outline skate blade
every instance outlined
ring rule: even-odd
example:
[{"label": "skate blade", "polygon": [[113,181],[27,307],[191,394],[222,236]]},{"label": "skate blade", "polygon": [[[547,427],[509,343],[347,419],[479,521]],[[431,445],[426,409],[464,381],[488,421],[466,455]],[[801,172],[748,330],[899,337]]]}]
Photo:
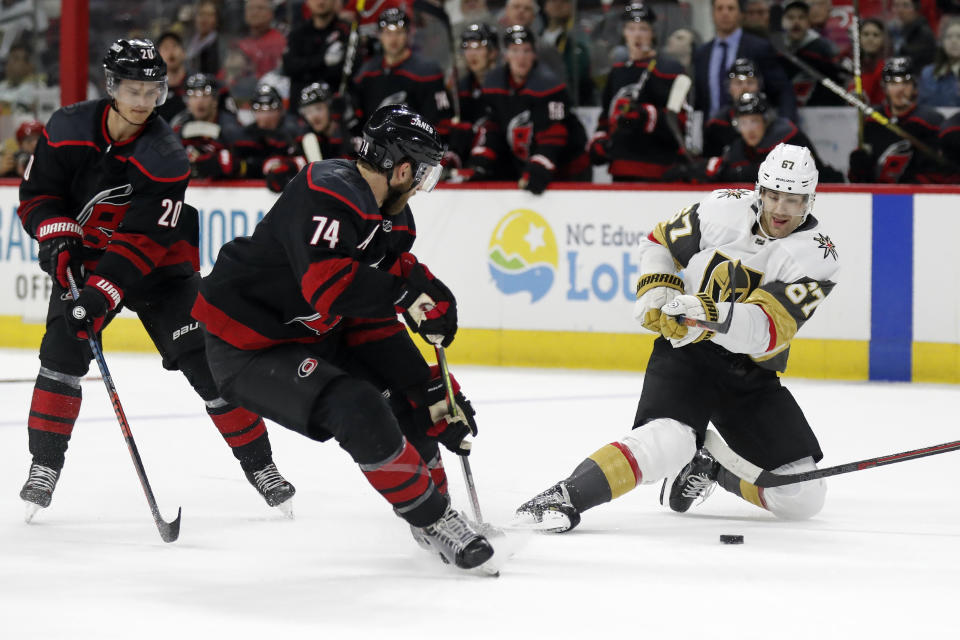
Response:
[{"label": "skate blade", "polygon": [[43,507],[34,503],[28,501],[24,501],[25,505],[25,512],[24,516],[25,522],[26,523],[30,524],[34,517]]},{"label": "skate blade", "polygon": [[563,533],[571,529],[570,519],[565,514],[554,511],[546,511],[538,521],[533,515],[527,514],[516,514],[509,526],[510,529],[532,531],[543,533]]},{"label": "skate blade", "polygon": [[291,498],[277,505],[276,504],[276,508],[281,511],[286,518],[291,520],[295,519],[293,508],[292,498]]}]

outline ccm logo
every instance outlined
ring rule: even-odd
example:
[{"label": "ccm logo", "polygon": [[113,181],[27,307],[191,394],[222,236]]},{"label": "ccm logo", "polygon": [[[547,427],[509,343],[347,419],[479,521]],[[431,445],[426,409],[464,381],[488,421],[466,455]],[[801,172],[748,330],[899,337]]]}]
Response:
[{"label": "ccm logo", "polygon": [[302,378],[309,376],[315,370],[318,365],[318,360],[311,358],[307,358],[300,363],[298,370],[298,375]]},{"label": "ccm logo", "polygon": [[194,322],[194,323],[184,326],[177,330],[173,332],[172,338],[175,342],[175,340],[189,332],[199,328],[199,322]]}]

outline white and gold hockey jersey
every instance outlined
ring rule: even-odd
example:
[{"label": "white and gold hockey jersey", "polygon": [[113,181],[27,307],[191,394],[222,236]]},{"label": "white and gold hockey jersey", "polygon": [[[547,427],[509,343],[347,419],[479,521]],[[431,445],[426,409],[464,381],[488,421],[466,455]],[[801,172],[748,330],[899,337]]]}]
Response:
[{"label": "white and gold hockey jersey", "polygon": [[[740,261],[735,284],[734,315],[729,332],[713,336],[713,341],[732,352],[749,354],[760,366],[781,372],[785,370],[791,341],[799,329],[833,289],[839,265],[836,246],[822,230],[817,219],[812,215],[788,237],[774,240],[758,233],[757,212],[759,199],[753,190],[721,189],[712,192],[700,202],[685,208],[668,221],[658,224],[643,243],[641,257],[642,273],[680,273],[687,294],[706,292],[718,303],[731,303],[728,261]],[[730,310],[729,304],[718,304],[721,322]]]}]

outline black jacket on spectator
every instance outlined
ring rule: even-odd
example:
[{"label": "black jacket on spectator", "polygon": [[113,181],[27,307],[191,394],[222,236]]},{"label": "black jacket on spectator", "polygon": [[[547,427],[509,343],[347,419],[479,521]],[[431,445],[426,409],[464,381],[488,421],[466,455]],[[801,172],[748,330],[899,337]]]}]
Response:
[{"label": "black jacket on spectator", "polygon": [[296,109],[302,88],[313,82],[326,82],[335,92],[340,87],[350,26],[342,20],[334,19],[325,29],[317,29],[311,20],[294,29],[287,38],[287,48],[283,56],[283,73],[291,78],[290,92],[291,107]]},{"label": "black jacket on spectator", "polygon": [[940,182],[947,184],[960,184],[960,110],[942,123],[939,133],[939,141],[944,157],[952,166],[942,171]]},{"label": "black jacket on spectator", "polygon": [[242,173],[237,177],[256,178],[264,178],[269,169],[266,165],[268,160],[276,158],[287,158],[297,155],[301,138],[303,134],[303,129],[294,118],[288,114],[277,129],[270,130],[262,129],[254,123],[244,128],[243,137],[234,143],[234,150],[236,158],[243,162]]},{"label": "black jacket on spectator", "polygon": [[548,69],[536,63],[521,86],[514,85],[506,65],[501,64],[488,74],[483,89],[483,99],[491,114],[481,128],[471,156],[471,162],[479,179],[525,179],[544,188],[551,180],[581,180],[590,163],[586,152],[586,133],[579,119],[571,110],[571,100],[564,82]]},{"label": "black jacket on spectator", "polygon": [[678,154],[684,153],[666,120],[675,116],[664,108],[676,78],[685,71],[680,63],[666,56],[657,56],[650,61],[618,63],[610,71],[601,102],[601,111],[591,149],[592,159],[599,164],[609,160],[609,171],[614,179],[655,181],[661,179],[666,171],[677,162]]},{"label": "black jacket on spectator", "polygon": [[[890,130],[871,119],[864,119],[864,141],[870,152],[856,148],[851,154],[849,176],[851,182],[882,183],[935,183],[940,169],[936,161],[915,150],[909,141],[901,138]],[[872,106],[879,112],[924,143],[936,150],[939,143],[938,137],[944,117],[934,109],[918,105],[905,114],[895,118],[885,104]]]},{"label": "black jacket on spectator", "polygon": [[[744,31],[735,58],[750,58],[756,62],[764,80],[764,90],[772,104],[776,106],[778,114],[793,120],[797,119],[796,101],[788,79],[771,44],[766,40]],[[710,40],[696,49],[693,56],[694,74],[694,108],[707,114],[710,109],[710,84],[708,79],[710,58],[714,40]],[[730,104],[731,100],[729,93],[724,92],[720,105]]]},{"label": "black jacket on spectator", "polygon": [[191,167],[191,176],[198,178],[230,178],[240,174],[240,168],[234,156],[233,145],[244,136],[243,127],[232,113],[220,110],[217,115],[217,123],[208,123],[196,121],[189,111],[184,111],[175,118],[171,124],[174,131],[180,138],[186,150]]},{"label": "black jacket on spectator", "polygon": [[[843,100],[786,58],[778,57],[792,85],[798,106],[838,106],[846,104]],[[822,37],[817,36],[811,30],[800,46],[792,51],[798,58],[841,86],[844,85],[840,68],[834,61],[832,45]]]},{"label": "black jacket on spectator", "polygon": [[722,156],[726,147],[738,139],[739,135],[733,124],[736,115],[733,107],[727,106],[712,114],[709,119],[705,122],[703,132],[703,143],[702,156],[708,158]]},{"label": "black jacket on spectator", "polygon": [[921,15],[914,21],[903,26],[901,36],[903,41],[894,53],[899,56],[908,56],[912,59],[914,68],[918,70],[929,64],[933,63],[937,48],[937,40],[929,25],[927,18]]}]

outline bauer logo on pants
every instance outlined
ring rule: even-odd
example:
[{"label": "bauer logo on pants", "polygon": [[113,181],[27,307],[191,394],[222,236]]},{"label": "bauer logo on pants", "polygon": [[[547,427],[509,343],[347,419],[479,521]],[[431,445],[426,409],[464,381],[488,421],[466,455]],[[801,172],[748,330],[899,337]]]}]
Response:
[{"label": "bauer logo on pants", "polygon": [[530,292],[531,303],[536,302],[548,293],[554,281],[558,263],[557,243],[552,229],[543,217],[529,209],[518,209],[512,211],[499,221],[492,235],[488,249],[488,267],[498,290],[507,295],[523,291]]},{"label": "bauer logo on pants", "polygon": [[303,378],[309,376],[317,368],[318,362],[315,358],[307,358],[301,362],[298,369],[298,375]]}]

